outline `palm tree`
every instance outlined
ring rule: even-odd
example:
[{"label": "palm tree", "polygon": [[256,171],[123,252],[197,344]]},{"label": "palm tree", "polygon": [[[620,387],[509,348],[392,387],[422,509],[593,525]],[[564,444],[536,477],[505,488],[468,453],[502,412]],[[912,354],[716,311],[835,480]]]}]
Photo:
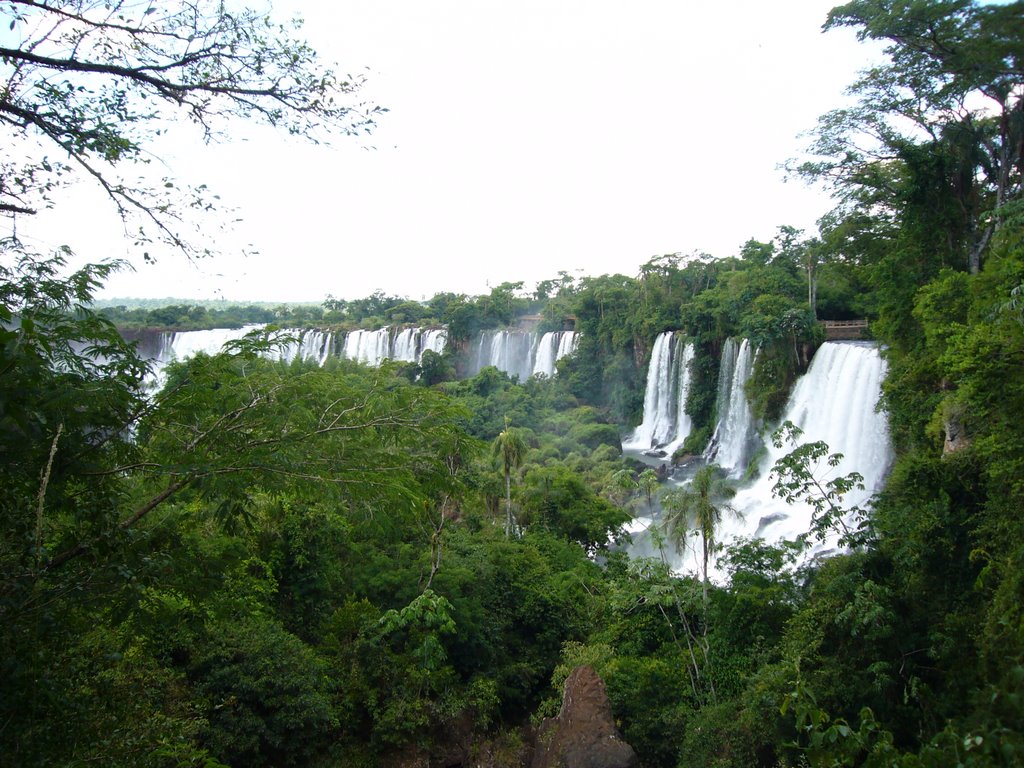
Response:
[{"label": "palm tree", "polygon": [[653,514],[654,508],[654,504],[655,492],[661,482],[657,472],[651,468],[647,468],[640,473],[637,479],[637,486],[644,495],[647,501],[649,513]]},{"label": "palm tree", "polygon": [[514,527],[514,521],[511,503],[511,475],[513,470],[519,468],[522,464],[527,448],[525,440],[518,429],[510,427],[507,418],[505,428],[497,437],[492,444],[492,456],[496,461],[500,460],[505,479],[506,505],[505,536],[509,537]]},{"label": "palm tree", "polygon": [[686,538],[691,530],[699,534],[702,544],[703,601],[706,609],[708,598],[708,565],[711,554],[716,547],[716,534],[724,511],[737,512],[726,502],[735,495],[735,490],[721,474],[719,466],[712,464],[699,469],[689,485],[671,491],[664,496],[663,505],[667,513],[663,524],[668,538],[675,544],[677,551],[684,550]]}]

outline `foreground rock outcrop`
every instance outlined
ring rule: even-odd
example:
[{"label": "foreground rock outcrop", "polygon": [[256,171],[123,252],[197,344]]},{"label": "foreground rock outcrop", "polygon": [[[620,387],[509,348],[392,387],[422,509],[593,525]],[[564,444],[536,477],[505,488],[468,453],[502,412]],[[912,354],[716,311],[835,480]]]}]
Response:
[{"label": "foreground rock outcrop", "polygon": [[582,666],[574,669],[565,682],[562,706],[557,717],[546,719],[539,727],[531,768],[636,768],[639,759],[630,745],[623,741],[616,727],[604,682],[591,666]]}]

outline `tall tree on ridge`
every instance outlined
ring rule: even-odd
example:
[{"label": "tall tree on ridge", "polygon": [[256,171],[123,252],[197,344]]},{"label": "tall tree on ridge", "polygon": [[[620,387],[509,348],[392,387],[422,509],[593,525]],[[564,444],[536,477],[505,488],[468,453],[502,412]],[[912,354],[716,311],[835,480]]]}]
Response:
[{"label": "tall tree on ridge", "polygon": [[811,153],[823,159],[803,163],[796,169],[800,175],[832,184],[847,213],[858,211],[887,220],[925,217],[936,239],[932,248],[976,274],[1010,204],[1021,196],[1024,165],[1024,1],[994,6],[961,0],[856,0],[832,9],[824,28],[855,27],[859,38],[883,41],[890,61],[867,70],[849,91],[860,100],[854,107],[832,111],[821,118]]},{"label": "tall tree on ridge", "polygon": [[515,527],[511,498],[511,473],[522,465],[528,447],[519,429],[511,427],[506,419],[505,429],[497,436],[492,444],[492,457],[500,463],[504,475],[506,500],[505,509],[506,513],[504,530],[506,537],[510,537]]}]

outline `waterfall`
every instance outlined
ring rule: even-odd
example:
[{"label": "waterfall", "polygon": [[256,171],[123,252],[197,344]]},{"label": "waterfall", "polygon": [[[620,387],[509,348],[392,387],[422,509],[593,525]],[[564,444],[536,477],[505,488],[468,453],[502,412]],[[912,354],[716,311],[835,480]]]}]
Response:
[{"label": "waterfall", "polygon": [[657,336],[649,363],[642,422],[623,444],[626,449],[640,450],[661,449],[668,457],[680,446],[689,434],[692,424],[684,409],[690,382],[690,364],[694,355],[694,346],[679,339],[674,332],[665,332]]},{"label": "waterfall", "polygon": [[574,331],[546,332],[536,344],[532,374],[550,377],[554,376],[556,372],[556,362],[563,357],[573,354],[578,344],[578,336]]},{"label": "waterfall", "polygon": [[738,344],[732,339],[728,339],[723,348],[718,382],[717,405],[718,420],[711,440],[704,454],[705,461],[717,463],[731,477],[739,477],[745,469],[757,439],[754,423],[745,391],[745,385],[753,370],[754,355],[749,341],[744,339]]},{"label": "waterfall", "polygon": [[286,332],[297,336],[296,340],[284,346],[273,357],[290,363],[294,360],[313,361],[322,366],[332,354],[334,341],[334,336],[330,331],[312,330]]},{"label": "waterfall", "polygon": [[373,366],[379,366],[383,360],[389,358],[392,352],[391,347],[391,330],[387,327],[375,330],[358,330],[350,332],[346,337],[342,355],[347,359]]},{"label": "waterfall", "polygon": [[359,330],[349,333],[345,340],[343,354],[345,358],[378,367],[385,359],[414,363],[420,362],[423,352],[427,349],[442,354],[448,339],[445,329],[432,329],[426,330],[416,327],[402,329],[396,332],[386,327],[375,330]]},{"label": "waterfall", "polygon": [[162,366],[173,360],[183,360],[191,357],[200,352],[212,355],[220,352],[225,343],[240,339],[260,326],[251,325],[235,329],[214,329],[208,330],[165,333],[157,361],[158,365]]},{"label": "waterfall", "polygon": [[548,332],[540,336],[532,332],[516,330],[489,330],[481,333],[475,349],[469,372],[470,376],[477,375],[484,367],[492,366],[523,381],[538,373],[551,378],[556,372],[555,362],[563,357],[574,353],[578,342],[578,333],[571,331]]},{"label": "waterfall", "polygon": [[[280,346],[269,357],[287,362],[295,360],[312,361],[322,366],[331,356],[338,356],[377,367],[385,358],[409,362],[420,362],[424,351],[429,349],[439,354],[443,353],[447,342],[447,332],[443,329],[404,328],[396,333],[386,327],[378,330],[357,330],[339,338],[332,332],[318,329],[285,330],[281,333],[296,337],[294,341]],[[157,382],[163,382],[162,371],[171,360],[184,360],[200,352],[215,354],[221,351],[224,344],[240,338],[261,326],[252,325],[237,329],[218,329],[198,331],[170,332],[161,334],[158,348],[147,356],[152,362]]]},{"label": "waterfall", "polygon": [[481,333],[477,351],[474,375],[487,366],[493,366],[512,376],[516,376],[524,382],[533,373],[533,359],[537,338],[535,333],[513,330],[492,330]]},{"label": "waterfall", "polygon": [[548,332],[542,336],[536,346],[535,361],[533,367],[533,375],[539,374],[550,376],[554,370],[556,356],[558,349],[558,341],[555,332]]},{"label": "waterfall", "polygon": [[418,352],[417,363],[422,359],[423,352],[429,350],[437,354],[443,354],[447,341],[447,331],[444,329],[428,329],[421,335],[422,342]]},{"label": "waterfall", "polygon": [[579,344],[579,334],[574,331],[564,331],[560,333],[558,347],[555,359],[556,361],[562,358],[575,354]]},{"label": "waterfall", "polygon": [[[782,417],[804,430],[799,443],[822,441],[828,444],[830,453],[842,453],[843,459],[834,469],[823,462],[811,471],[822,482],[854,471],[863,475],[864,490],[851,491],[841,502],[841,507],[865,506],[872,495],[880,490],[892,460],[892,452],[886,415],[876,409],[886,368],[877,346],[862,342],[827,342],[818,349],[807,372],[795,385]],[[813,509],[802,501],[791,505],[773,496],[772,489],[775,481],[770,472],[776,460],[794,450],[793,444],[778,448],[770,446],[760,465],[760,476],[753,484],[739,490],[730,503],[739,515],[724,514],[718,537],[720,542],[727,543],[739,537],[758,537],[770,541],[793,539],[809,530]],[[697,571],[695,553],[689,552],[674,565],[678,571]],[[809,554],[818,554],[835,547],[839,536],[835,535],[823,543],[815,542]]]},{"label": "waterfall", "polygon": [[406,328],[398,332],[394,339],[392,347],[391,359],[406,362],[415,362],[417,359],[417,345],[419,341],[420,333],[420,328]]},{"label": "waterfall", "polygon": [[169,332],[162,332],[158,351],[155,356],[149,359],[152,367],[151,377],[146,386],[155,390],[161,388],[166,381],[165,370],[169,362],[185,360],[199,353],[211,355],[218,354],[226,343],[240,339],[250,332],[260,327],[256,324],[234,329],[214,329],[197,331]]},{"label": "waterfall", "polygon": [[394,338],[390,358],[398,361],[419,363],[422,358],[423,352],[428,349],[439,354],[443,353],[444,348],[447,338],[446,332],[442,329],[432,329],[426,330],[416,327],[401,330]]}]

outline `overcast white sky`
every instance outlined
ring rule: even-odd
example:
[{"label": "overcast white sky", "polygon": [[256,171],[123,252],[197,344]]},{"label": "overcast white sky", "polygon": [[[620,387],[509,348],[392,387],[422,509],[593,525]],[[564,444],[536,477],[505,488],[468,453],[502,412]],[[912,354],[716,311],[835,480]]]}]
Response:
[{"label": "overcast white sky", "polygon": [[[262,130],[239,128],[235,141],[206,148],[190,145],[168,156],[169,170],[185,181],[208,184],[238,210],[235,232],[217,242],[223,254],[195,265],[173,255],[111,281],[101,295],[285,301],[364,297],[375,290],[420,299],[445,290],[479,294],[504,281],[527,281],[527,287],[562,270],[590,275],[618,272],[632,276],[651,256],[675,252],[731,256],[748,237],[768,240],[782,223],[813,230],[815,220],[831,206],[823,193],[784,179],[777,165],[799,153],[818,115],[843,103],[843,90],[873,54],[846,30],[822,34],[820,28],[834,0],[734,0],[728,3],[673,0],[274,0],[277,15],[306,17],[305,37],[343,72],[366,72],[369,80],[361,96],[388,108],[373,136],[314,147]],[[115,227],[93,225],[85,231],[30,233],[41,241],[68,242],[87,258],[130,255]],[[78,213],[92,223],[103,219],[85,202]],[[239,256],[241,243],[252,243],[259,255]]]}]

